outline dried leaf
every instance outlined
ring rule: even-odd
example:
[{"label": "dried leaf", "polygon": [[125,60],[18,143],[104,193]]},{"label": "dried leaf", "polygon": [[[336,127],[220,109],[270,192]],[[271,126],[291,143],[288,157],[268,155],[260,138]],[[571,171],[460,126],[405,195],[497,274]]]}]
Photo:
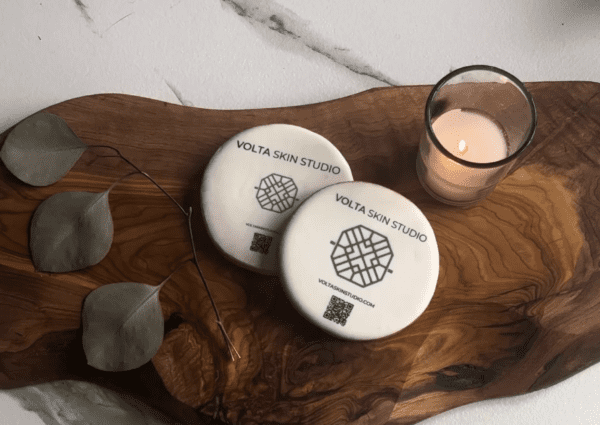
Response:
[{"label": "dried leaf", "polygon": [[62,118],[48,113],[37,113],[20,122],[9,134],[0,152],[0,157],[11,173],[24,182],[34,186],[46,186],[54,183],[62,178],[72,167],[88,146],[79,139]]},{"label": "dried leaf", "polygon": [[93,367],[105,371],[125,371],[137,368],[150,361],[157,352],[163,340],[164,322],[158,296],[159,291],[163,285],[153,286],[145,284],[129,282],[104,285],[90,293],[85,299],[82,314],[83,336],[83,345],[88,364]]},{"label": "dried leaf", "polygon": [[32,220],[30,236],[30,247],[34,265],[37,270],[48,272],[68,272],[81,269],[99,263],[108,253],[112,244],[114,228],[108,201],[109,190],[100,193],[78,192],[65,192],[53,195],[39,205],[35,212]]}]

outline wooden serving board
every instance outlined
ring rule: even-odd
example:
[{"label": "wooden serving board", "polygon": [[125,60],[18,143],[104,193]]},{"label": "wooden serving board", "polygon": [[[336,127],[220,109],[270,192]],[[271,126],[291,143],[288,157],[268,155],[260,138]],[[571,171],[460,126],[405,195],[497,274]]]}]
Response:
[{"label": "wooden serving board", "polygon": [[[414,172],[418,142],[423,129],[423,108],[431,86],[396,87],[373,90],[321,104],[275,109],[229,111],[192,108],[127,95],[98,95],[74,99],[46,109],[62,117],[85,143],[113,146],[164,186],[178,201],[195,209],[194,229],[200,263],[220,309],[226,328],[243,359],[230,362],[206,293],[191,262],[178,272],[159,294],[166,323],[165,341],[152,362],[133,372],[104,373],[87,366],[81,345],[80,314],[85,295],[101,285],[123,281],[157,284],[191,256],[185,217],[167,198],[142,176],[132,177],[115,187],[109,198],[115,226],[114,245],[100,264],[72,274],[36,273],[29,257],[28,228],[34,209],[52,194],[67,190],[101,191],[132,169],[107,149],[89,149],[61,182],[41,189],[22,184],[0,164],[0,389],[61,379],[76,379],[97,383],[144,401],[184,423],[205,423],[207,417],[243,424],[411,424],[441,412],[474,401],[525,393],[550,386],[600,360],[600,84],[583,82],[527,83],[537,105],[539,121],[534,141],[505,180],[481,205],[461,210],[435,202],[422,189]],[[208,239],[199,212],[199,186],[206,163],[221,144],[241,130],[268,123],[291,123],[318,132],[336,145],[349,162],[356,180],[378,183],[403,194],[421,208],[433,226],[440,250],[440,273],[436,294],[424,314],[406,329],[387,338],[370,342],[350,342],[332,338],[303,319],[284,296],[279,280],[248,272],[225,260]]]}]

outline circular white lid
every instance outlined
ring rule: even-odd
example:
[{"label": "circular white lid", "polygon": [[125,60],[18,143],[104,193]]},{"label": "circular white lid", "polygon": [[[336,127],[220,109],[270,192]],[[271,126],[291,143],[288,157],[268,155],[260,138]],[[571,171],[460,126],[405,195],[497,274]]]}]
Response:
[{"label": "circular white lid", "polygon": [[301,127],[284,124],[273,124],[251,128],[236,135],[222,145],[213,156],[204,173],[201,190],[201,202],[203,214],[209,235],[219,249],[231,260],[241,266],[260,273],[275,275],[279,269],[279,252],[280,239],[288,219],[304,199],[320,189],[329,185],[353,180],[350,167],[337,148],[322,136]]},{"label": "circular white lid", "polygon": [[408,326],[426,309],[434,293],[439,273],[439,252],[433,229],[424,214],[408,199],[385,187],[365,182],[349,182],[333,185],[321,190],[305,201],[291,218],[284,234],[280,252],[283,285],[288,295],[297,309],[312,322],[330,333],[342,338],[357,340],[369,340],[388,336]]}]

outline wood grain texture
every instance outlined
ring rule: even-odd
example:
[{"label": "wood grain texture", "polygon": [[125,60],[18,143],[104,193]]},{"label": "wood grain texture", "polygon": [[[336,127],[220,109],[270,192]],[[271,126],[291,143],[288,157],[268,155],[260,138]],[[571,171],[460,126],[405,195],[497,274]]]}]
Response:
[{"label": "wood grain texture", "polygon": [[[62,117],[85,143],[113,146],[153,177],[180,202],[194,208],[193,224],[200,265],[206,276],[228,332],[243,359],[230,362],[205,290],[190,262],[161,290],[160,299],[166,323],[165,341],[152,362],[133,372],[104,373],[87,367],[81,346],[80,314],[84,296],[101,285],[122,281],[137,281],[155,285],[191,256],[185,219],[179,210],[146,179],[133,176],[114,188],[109,199],[115,226],[114,245],[106,258],[96,266],[69,274],[36,273],[29,258],[28,229],[33,210],[48,196],[64,190],[103,191],[131,168],[107,149],[90,148],[64,179],[48,188],[33,188],[21,183],[0,165],[0,389],[61,379],[77,379],[97,383],[149,403],[183,423],[207,423],[209,417],[236,424],[411,424],[454,407],[475,401],[530,392],[556,383],[600,360],[600,95],[600,84],[580,82],[527,83],[536,103],[540,119],[534,140],[511,173],[483,203],[466,210],[438,204],[419,185],[415,169],[418,142],[423,129],[423,108],[431,86],[376,89],[323,104],[274,109],[227,111],[196,109],[125,95],[99,95],[70,100],[46,109]],[[248,272],[226,261],[209,241],[199,212],[199,188],[204,168],[218,147],[235,134],[250,127],[272,122],[300,125],[322,135],[334,143],[350,163],[355,179],[384,185],[406,196],[421,208],[432,224],[440,249],[440,274],[434,298],[422,316],[401,332],[374,342],[350,342],[333,338],[302,319],[285,297],[278,279]]]}]

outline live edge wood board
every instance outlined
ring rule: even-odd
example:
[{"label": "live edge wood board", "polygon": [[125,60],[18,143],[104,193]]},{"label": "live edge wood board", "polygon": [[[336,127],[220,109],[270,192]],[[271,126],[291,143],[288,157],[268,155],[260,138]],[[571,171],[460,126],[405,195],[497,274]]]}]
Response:
[{"label": "live edge wood board", "polygon": [[[28,250],[28,228],[34,209],[52,194],[67,190],[101,191],[132,169],[108,149],[90,148],[61,182],[41,189],[22,184],[0,164],[0,389],[72,378],[96,383],[153,405],[182,423],[208,423],[210,418],[237,424],[411,424],[454,407],[481,400],[525,393],[553,385],[600,360],[600,84],[585,82],[528,83],[540,116],[534,140],[509,175],[484,202],[467,210],[445,206],[430,198],[417,181],[415,166],[418,142],[423,130],[423,109],[431,86],[394,87],[373,90],[321,104],[272,109],[227,111],[185,107],[127,95],[96,95],[70,100],[46,109],[63,118],[86,144],[113,146],[155,179],[180,202],[194,208],[194,229],[200,263],[232,340],[243,358],[231,363],[201,281],[190,261],[159,293],[166,325],[165,341],[152,362],[137,370],[123,373],[102,373],[87,366],[81,345],[80,313],[85,295],[101,285],[128,280],[156,285],[191,256],[186,219],[170,201],[143,176],[130,177],[111,191],[110,202],[115,225],[114,245],[100,264],[72,274],[50,274],[34,271]],[[384,339],[368,342],[350,342],[332,338],[301,318],[285,297],[279,280],[248,272],[227,261],[209,241],[199,211],[199,186],[206,163],[222,143],[244,129],[268,123],[288,123],[305,127],[328,138],[348,160],[356,180],[378,183],[401,193],[420,207],[432,224],[440,249],[440,274],[434,298],[422,316],[404,330]]]}]

